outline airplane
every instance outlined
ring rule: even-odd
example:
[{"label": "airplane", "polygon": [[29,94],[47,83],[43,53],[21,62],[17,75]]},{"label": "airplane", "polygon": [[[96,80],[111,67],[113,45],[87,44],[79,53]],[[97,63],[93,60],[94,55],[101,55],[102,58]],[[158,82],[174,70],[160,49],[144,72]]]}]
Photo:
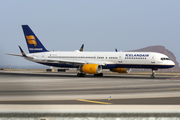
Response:
[{"label": "airplane", "polygon": [[122,73],[129,73],[131,70],[131,68],[136,68],[151,69],[152,71],[150,78],[155,78],[155,70],[162,69],[171,68],[175,66],[175,63],[171,60],[165,55],[160,53],[154,52],[89,52],[63,51],[64,52],[58,51],[50,51],[46,49],[28,25],[22,25],[22,27],[27,45],[29,52],[29,54],[25,54],[21,47],[19,46],[20,52],[21,50],[22,55],[12,54],[7,54],[9,55],[20,56],[30,61],[45,65],[58,67],[77,68],[81,72],[77,73],[78,78],[79,77],[85,77],[87,73],[90,74],[94,74],[94,76],[103,76],[102,69],[108,69],[113,72]]}]

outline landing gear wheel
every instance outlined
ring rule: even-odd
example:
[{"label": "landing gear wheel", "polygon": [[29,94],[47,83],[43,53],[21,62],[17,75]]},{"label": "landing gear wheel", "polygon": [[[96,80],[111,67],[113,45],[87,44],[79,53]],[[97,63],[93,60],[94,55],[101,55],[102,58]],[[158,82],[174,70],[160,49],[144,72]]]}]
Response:
[{"label": "landing gear wheel", "polygon": [[87,74],[83,73],[83,77],[86,77],[86,75]]},{"label": "landing gear wheel", "polygon": [[94,74],[94,76],[98,76],[102,77],[103,75],[103,73],[98,73],[100,74]]},{"label": "landing gear wheel", "polygon": [[152,79],[156,78],[155,77],[155,70],[152,70],[152,75],[149,77]]},{"label": "landing gear wheel", "polygon": [[77,76],[80,77],[86,77],[86,74],[84,73],[77,73]]},{"label": "landing gear wheel", "polygon": [[80,77],[80,73],[77,73],[77,76]]},{"label": "landing gear wheel", "polygon": [[153,79],[156,77],[152,75],[151,74],[150,78]]}]

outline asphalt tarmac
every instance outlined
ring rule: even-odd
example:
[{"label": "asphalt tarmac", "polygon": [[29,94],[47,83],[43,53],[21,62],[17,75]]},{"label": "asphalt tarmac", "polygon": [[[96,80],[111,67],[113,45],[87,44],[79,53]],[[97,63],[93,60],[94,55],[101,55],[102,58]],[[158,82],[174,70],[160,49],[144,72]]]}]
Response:
[{"label": "asphalt tarmac", "polygon": [[75,104],[84,105],[90,104],[103,105],[180,105],[180,97],[164,97],[160,98],[144,98],[128,99],[115,99],[109,100],[105,99],[89,100],[82,99],[68,100],[44,100],[28,101],[0,101],[0,104],[22,104],[29,105],[33,104],[44,105],[48,104],[51,105],[64,105],[68,104],[71,105]]},{"label": "asphalt tarmac", "polygon": [[64,105],[81,104],[112,105],[116,104],[123,105],[180,105],[180,76],[176,75],[157,75],[155,79],[150,79],[149,76],[151,75],[135,74],[117,74],[105,73],[103,77],[95,77],[92,75],[87,75],[87,77],[76,77],[76,73],[60,72],[62,73],[38,73],[22,72],[18,72],[0,71],[0,104],[47,104]]}]

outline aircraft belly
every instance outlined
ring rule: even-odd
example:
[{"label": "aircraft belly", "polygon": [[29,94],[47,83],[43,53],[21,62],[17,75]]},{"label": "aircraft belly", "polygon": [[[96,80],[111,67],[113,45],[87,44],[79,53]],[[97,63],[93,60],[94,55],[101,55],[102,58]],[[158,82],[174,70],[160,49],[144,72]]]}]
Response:
[{"label": "aircraft belly", "polygon": [[[169,65],[157,65],[153,64],[155,65],[151,65],[145,64],[147,65],[133,64],[107,64],[106,66],[102,66],[102,69],[106,69],[119,68],[159,68],[157,69],[170,68],[175,66]],[[49,65],[47,66],[62,67],[77,68],[80,66],[76,66],[71,64],[65,64],[51,63],[41,63],[39,64]]]}]

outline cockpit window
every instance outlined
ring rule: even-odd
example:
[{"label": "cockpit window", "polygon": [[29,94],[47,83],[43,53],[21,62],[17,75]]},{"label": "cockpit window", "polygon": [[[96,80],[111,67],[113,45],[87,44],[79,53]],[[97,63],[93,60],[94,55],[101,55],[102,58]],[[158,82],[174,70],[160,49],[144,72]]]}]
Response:
[{"label": "cockpit window", "polygon": [[168,58],[161,58],[161,60],[171,60]]}]

